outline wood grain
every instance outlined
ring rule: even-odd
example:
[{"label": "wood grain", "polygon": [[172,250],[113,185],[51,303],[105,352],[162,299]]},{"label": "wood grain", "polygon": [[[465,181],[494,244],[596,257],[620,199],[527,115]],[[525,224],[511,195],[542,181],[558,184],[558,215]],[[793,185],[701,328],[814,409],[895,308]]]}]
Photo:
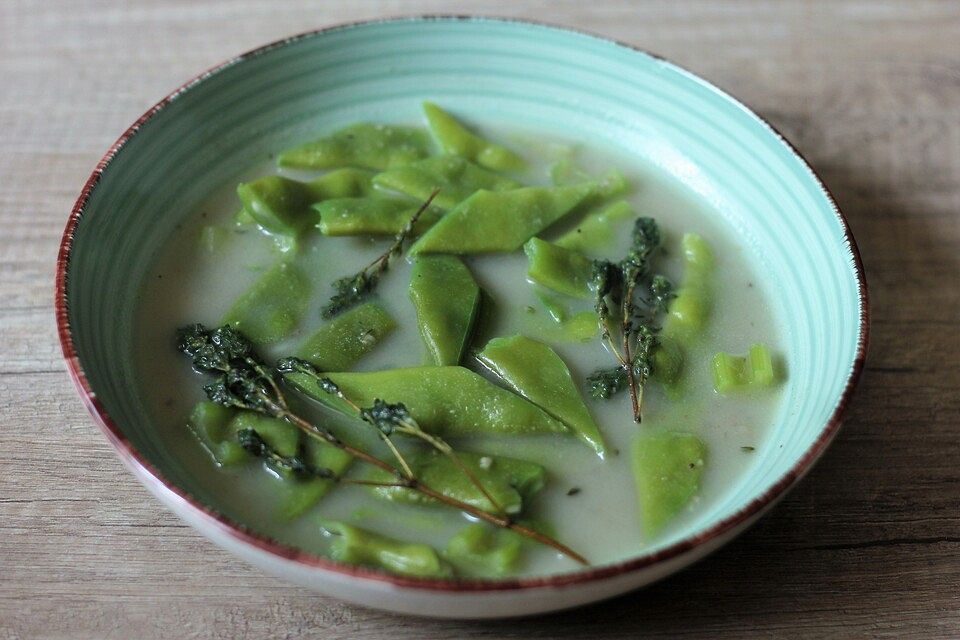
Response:
[{"label": "wood grain", "polygon": [[467,8],[438,1],[215,2],[203,0],[147,2],[5,0],[0,5],[0,559],[0,638],[207,638],[274,637],[439,638],[828,637],[960,638],[960,230],[960,3],[945,2],[676,2],[482,1],[470,3],[470,11],[560,22],[624,40],[673,59],[743,98],[795,142],[822,174],[850,221],[862,251],[872,295],[873,340],[865,376],[838,440],[807,480],[756,527],[711,558],[662,583],[602,605],[529,620],[477,624],[412,620],[348,606],[268,578],[215,548],[159,506],[122,467],[77,400],[60,359],[51,305],[56,246],[73,200],[99,156],[132,120],[179,82],[237,52],[295,32],[339,21],[400,14],[460,12]]}]

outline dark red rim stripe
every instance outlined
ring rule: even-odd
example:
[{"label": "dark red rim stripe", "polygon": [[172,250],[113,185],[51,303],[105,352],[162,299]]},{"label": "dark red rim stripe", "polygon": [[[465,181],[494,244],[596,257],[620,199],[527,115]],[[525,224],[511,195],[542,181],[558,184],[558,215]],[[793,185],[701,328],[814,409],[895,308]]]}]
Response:
[{"label": "dark red rim stripe", "polygon": [[[428,15],[350,22],[301,33],[254,49],[209,69],[183,84],[147,111],[122,134],[101,159],[83,187],[67,222],[58,253],[55,288],[55,309],[59,338],[69,372],[88,410],[126,465],[154,489],[164,491],[223,533],[280,559],[363,579],[431,591],[493,591],[566,586],[599,580],[639,570],[682,555],[703,544],[727,533],[758,515],[794,485],[813,465],[836,434],[863,369],[869,337],[869,301],[865,276],[859,249],[849,227],[832,194],[800,152],[774,127],[745,104],[746,109],[770,128],[792,151],[816,178],[844,229],[844,235],[852,254],[859,287],[860,313],[860,337],[853,366],[838,404],[817,439],[791,469],[764,493],[735,513],[704,531],[658,551],[615,564],[547,577],[488,580],[467,579],[449,580],[407,578],[343,564],[284,545],[253,532],[202,504],[168,481],[133,447],[99,402],[84,373],[74,347],[67,309],[66,282],[74,235],[90,195],[119,149],[151,118],[179,95],[214,74],[243,60],[299,40],[328,32],[367,24],[403,20],[491,20],[527,23],[581,34],[615,43],[622,47],[663,59],[631,45],[583,31],[531,20],[450,15]],[[743,103],[711,84],[706,84],[739,104]]]}]

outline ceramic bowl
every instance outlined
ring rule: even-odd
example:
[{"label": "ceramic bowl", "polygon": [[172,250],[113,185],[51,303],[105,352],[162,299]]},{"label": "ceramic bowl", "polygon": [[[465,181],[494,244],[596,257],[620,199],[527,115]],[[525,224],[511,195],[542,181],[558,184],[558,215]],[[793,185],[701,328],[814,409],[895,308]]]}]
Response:
[{"label": "ceramic bowl", "polygon": [[[702,79],[662,59],[615,42],[569,30],[524,22],[474,18],[415,18],[351,24],[304,34],[246,53],[196,77],[158,103],[131,126],[105,155],[82,190],[65,230],[57,268],[56,303],[60,338],[70,371],[87,406],[128,467],[165,504],[217,544],[273,574],[348,601],[404,613],[469,618],[513,616],[560,609],[607,598],[655,581],[710,553],[749,526],[807,472],[833,438],[863,364],[868,326],[864,275],[854,240],[834,201],[812,170],[783,137],[744,105]],[[566,132],[643,158],[685,183],[732,226],[771,282],[776,315],[783,319],[789,379],[774,431],[750,472],[716,506],[681,531],[625,561],[556,576],[498,580],[440,580],[401,578],[336,563],[261,537],[224,517],[200,500],[181,467],[152,432],[134,381],[132,316],[137,290],[156,248],[205,195],[257,160],[314,132],[358,121],[415,121],[425,97],[476,120]]]}]

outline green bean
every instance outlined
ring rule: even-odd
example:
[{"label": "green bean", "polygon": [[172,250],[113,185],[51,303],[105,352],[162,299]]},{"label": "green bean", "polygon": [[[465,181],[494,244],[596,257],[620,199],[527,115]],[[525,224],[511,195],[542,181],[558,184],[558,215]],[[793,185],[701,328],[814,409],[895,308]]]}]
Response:
[{"label": "green bean", "polygon": [[465,264],[456,256],[416,256],[412,266],[409,294],[417,315],[420,332],[433,365],[458,365],[465,351],[474,325],[481,299],[480,289]]},{"label": "green bean", "polygon": [[433,548],[424,544],[408,543],[340,522],[321,519],[320,525],[331,537],[331,556],[334,560],[349,564],[369,566],[387,571],[394,574],[418,577],[452,577],[454,571],[446,562],[442,560]]},{"label": "green bean", "polygon": [[524,169],[525,163],[517,154],[502,146],[486,140],[472,133],[451,115],[434,104],[425,101],[423,108],[431,131],[445,153],[461,156],[480,165],[494,170],[515,172]]},{"label": "green bean", "polygon": [[380,170],[407,164],[428,155],[430,144],[426,132],[419,128],[377,124],[361,123],[344,128],[324,138],[283,151],[278,158],[279,166],[306,169],[322,169],[347,166]]},{"label": "green bean", "polygon": [[298,325],[306,311],[310,289],[309,280],[298,268],[285,262],[281,262],[270,269],[262,276],[233,304],[224,317],[222,323],[233,325],[252,341],[262,345],[281,341],[291,335]]},{"label": "green bean", "polygon": [[322,371],[337,371],[350,369],[357,361],[371,350],[395,329],[396,324],[392,317],[377,303],[368,302],[345,312],[322,324],[319,329],[298,348],[296,355],[311,363]]},{"label": "green bean", "polygon": [[649,538],[661,532],[666,525],[686,507],[698,492],[707,454],[706,445],[697,437],[691,434],[672,432],[646,432],[637,437],[633,446],[632,466],[640,508],[644,533]]}]

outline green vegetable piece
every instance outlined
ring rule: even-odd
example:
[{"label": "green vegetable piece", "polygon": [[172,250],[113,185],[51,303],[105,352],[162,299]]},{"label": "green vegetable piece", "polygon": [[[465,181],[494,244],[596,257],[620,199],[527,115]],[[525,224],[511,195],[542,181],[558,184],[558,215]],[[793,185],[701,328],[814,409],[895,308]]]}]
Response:
[{"label": "green vegetable piece", "polygon": [[200,243],[204,250],[209,253],[216,253],[220,250],[230,237],[230,231],[222,226],[212,225],[207,225],[202,228],[200,234]]},{"label": "green vegetable piece", "polygon": [[521,186],[518,182],[487,170],[459,157],[451,155],[445,155],[421,160],[406,166],[397,167],[377,175],[373,182],[379,187],[396,191],[412,197],[419,201],[425,200],[438,187],[439,191],[433,203],[443,209],[451,209],[478,190],[502,191],[517,188]]},{"label": "green vegetable piece", "polygon": [[417,315],[420,333],[433,365],[458,365],[466,349],[479,307],[481,298],[480,289],[466,266],[458,257],[438,255],[434,256],[422,256],[414,258],[409,289],[409,294]]},{"label": "green vegetable piece", "polygon": [[722,352],[715,354],[712,363],[714,386],[716,391],[723,394],[751,389],[774,387],[778,382],[778,378],[770,351],[766,345],[758,343],[751,346],[748,355],[744,357],[735,356]]},{"label": "green vegetable piece", "polygon": [[428,155],[430,146],[429,136],[421,128],[361,123],[344,128],[327,137],[283,151],[278,158],[278,165],[285,167],[308,169],[322,169],[346,166],[382,170],[395,166],[405,165]]},{"label": "green vegetable piece", "polygon": [[231,440],[237,441],[236,434],[245,429],[250,429],[256,432],[264,442],[280,455],[288,457],[295,456],[298,452],[300,440],[300,432],[297,427],[288,422],[251,411],[240,411],[232,419],[226,428]]},{"label": "green vegetable piece", "polygon": [[[318,229],[326,236],[386,235],[393,236],[400,232],[418,210],[419,204],[405,200],[368,197],[364,198],[339,198],[326,200],[313,206],[319,217]],[[442,212],[438,209],[431,207],[424,211],[414,228],[414,233],[422,233],[440,219]]]},{"label": "green vegetable piece", "polygon": [[602,458],[605,454],[605,445],[598,426],[592,417],[565,363],[549,345],[520,335],[492,339],[477,356],[479,361],[511,388],[568,426]]},{"label": "green vegetable piece", "polygon": [[544,340],[553,343],[582,343],[591,341],[597,336],[598,330],[597,315],[592,311],[583,311],[550,323],[529,323],[528,330]]},{"label": "green vegetable piece", "polygon": [[[544,467],[535,463],[504,456],[487,456],[466,452],[457,452],[457,456],[460,462],[470,470],[496,502],[507,514],[516,515],[523,511],[526,503],[544,487],[546,475]],[[444,495],[492,513],[496,513],[496,509],[458,465],[449,457],[436,451],[405,456],[415,475],[420,481]],[[371,487],[371,491],[379,497],[394,501],[413,504],[436,504],[435,500],[419,492],[400,487]],[[368,472],[367,478],[374,481],[390,482],[394,477],[378,468]]]},{"label": "green vegetable piece", "polygon": [[479,190],[447,213],[411,247],[410,254],[439,253],[470,254],[492,252],[508,252],[517,250],[529,239],[571,211],[585,199],[598,191],[597,183],[586,183],[578,185],[561,187],[530,187],[498,192]]},{"label": "green vegetable piece", "polygon": [[632,465],[644,532],[647,537],[654,536],[691,501],[698,491],[707,453],[705,444],[697,437],[691,434],[671,432],[647,433],[641,435],[634,441]]},{"label": "green vegetable piece", "polygon": [[710,289],[714,264],[713,253],[703,238],[696,234],[688,233],[683,236],[682,247],[684,258],[684,276],[675,298],[668,304],[668,313],[663,330],[664,335],[675,337],[687,341],[694,339],[703,333],[709,316],[712,304]]},{"label": "green vegetable piece", "polygon": [[[280,502],[280,515],[286,519],[293,519],[302,515],[321,500],[337,483],[333,480],[317,478],[309,479],[302,479],[283,475]],[[308,462],[315,467],[329,469],[339,476],[343,475],[349,467],[353,460],[352,456],[332,445],[309,438],[302,438],[304,454]]]},{"label": "green vegetable piece", "polygon": [[453,571],[449,564],[442,560],[433,548],[424,544],[404,542],[337,521],[321,520],[320,525],[331,537],[331,557],[336,561],[356,565],[362,565],[381,569],[394,574],[417,577],[453,577]]},{"label": "green vegetable piece", "polygon": [[258,344],[271,344],[287,338],[297,327],[306,311],[310,287],[309,281],[298,268],[291,264],[281,262],[270,269],[253,284],[232,306],[224,317],[222,323],[232,325],[240,330],[250,340]]},{"label": "green vegetable piece", "polygon": [[652,377],[661,384],[668,386],[676,384],[680,379],[684,365],[684,350],[678,341],[666,335],[661,335],[658,339],[658,344],[653,353],[653,360]]},{"label": "green vegetable piece", "polygon": [[462,573],[498,576],[503,576],[516,570],[519,564],[522,547],[522,538],[512,531],[476,523],[467,526],[450,539],[443,553],[444,558],[452,564]]},{"label": "green vegetable piece", "polygon": [[314,202],[330,199],[368,196],[374,193],[373,180],[375,172],[367,170],[348,167],[331,171],[308,183],[307,184]]},{"label": "green vegetable piece", "polygon": [[208,401],[203,401],[196,404],[192,409],[188,423],[190,428],[219,466],[223,467],[236,465],[250,459],[249,455],[239,444],[229,426],[237,411],[233,409]]},{"label": "green vegetable piece", "polygon": [[272,175],[247,183],[241,183],[237,188],[237,193],[243,205],[243,210],[264,229],[270,233],[294,237],[316,223],[316,214],[310,207],[313,197],[309,186],[305,183],[280,176]]},{"label": "green vegetable piece", "polygon": [[[450,366],[425,366],[419,367],[368,372],[331,373],[327,375],[348,396],[362,406],[371,406],[375,398],[390,403],[403,403],[423,430],[453,436],[466,436],[482,434],[532,434],[565,433],[567,428],[530,402],[491,383],[481,376],[465,368]],[[312,376],[293,372],[286,375],[287,379],[315,399],[349,415],[356,414],[341,401],[322,391]]]},{"label": "green vegetable piece", "polygon": [[564,322],[568,317],[568,310],[561,300],[545,291],[538,288],[535,293],[538,299],[551,318],[558,323]]},{"label": "green vegetable piece", "polygon": [[593,296],[589,285],[592,271],[592,264],[590,260],[576,251],[563,248],[555,244],[533,237],[522,246],[528,258],[528,278],[534,282],[565,295],[586,299]]},{"label": "green vegetable piece", "polygon": [[369,302],[349,310],[325,323],[297,349],[296,355],[312,364],[322,371],[350,369],[359,360],[395,329],[396,324],[392,317],[378,304]]},{"label": "green vegetable piece", "polygon": [[451,115],[433,103],[425,102],[423,106],[430,130],[445,153],[461,156],[487,168],[499,171],[521,171],[525,165],[523,159],[509,149],[486,140],[472,133]]},{"label": "green vegetable piece", "polygon": [[629,203],[621,200],[595,211],[590,212],[582,219],[578,225],[565,233],[556,240],[555,244],[563,248],[590,254],[600,254],[617,245],[619,224],[634,217],[633,209]]}]

